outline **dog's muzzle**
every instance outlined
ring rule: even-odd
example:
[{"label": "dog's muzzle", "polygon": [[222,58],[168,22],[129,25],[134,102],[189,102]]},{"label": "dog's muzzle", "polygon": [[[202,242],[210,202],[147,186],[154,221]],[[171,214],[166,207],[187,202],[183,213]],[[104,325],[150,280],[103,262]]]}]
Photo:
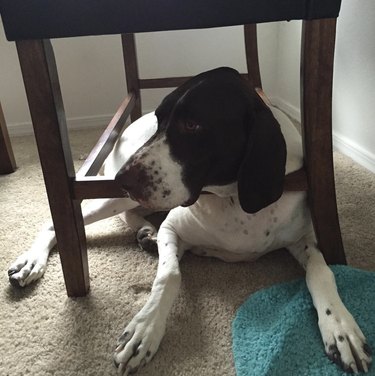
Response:
[{"label": "dog's muzzle", "polygon": [[134,200],[139,202],[143,206],[147,206],[147,202],[151,195],[149,190],[150,186],[150,178],[145,169],[142,165],[138,164],[127,164],[116,174],[115,181],[121,186],[124,193],[124,197],[129,197]]}]

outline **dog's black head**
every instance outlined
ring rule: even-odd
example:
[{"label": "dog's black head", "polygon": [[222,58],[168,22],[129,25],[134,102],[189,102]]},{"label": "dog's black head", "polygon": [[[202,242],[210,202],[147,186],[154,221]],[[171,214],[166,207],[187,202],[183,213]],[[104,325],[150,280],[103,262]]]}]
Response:
[{"label": "dog's black head", "polygon": [[[168,95],[157,109],[155,113],[158,120],[158,130],[155,136],[129,160],[117,175],[125,182],[129,171],[137,169],[137,182],[145,181],[145,187],[138,187],[138,191],[143,189],[143,194],[137,196],[142,204],[157,207],[156,201],[164,201],[166,206],[190,205],[196,201],[205,186],[223,186],[237,181],[239,198],[242,208],[246,211],[252,213],[260,210],[278,199],[282,195],[285,170],[286,152],[285,142],[277,122],[268,108],[238,72],[229,68],[219,68],[201,74],[188,81]],[[148,165],[152,163],[151,159],[165,175],[163,179],[155,180],[155,175],[151,173]],[[176,175],[173,179],[168,171],[170,167]],[[168,148],[168,152],[163,154],[162,148]],[[164,197],[160,197],[160,191],[164,191]],[[151,182],[152,190],[146,187]],[[154,160],[159,152],[158,162]],[[167,161],[170,157],[175,162]],[[155,156],[150,159],[149,154]]]}]

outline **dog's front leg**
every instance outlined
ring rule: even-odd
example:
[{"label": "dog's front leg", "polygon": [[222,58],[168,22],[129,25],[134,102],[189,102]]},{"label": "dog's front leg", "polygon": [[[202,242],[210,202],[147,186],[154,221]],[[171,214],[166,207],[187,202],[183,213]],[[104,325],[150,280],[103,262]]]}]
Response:
[{"label": "dog's front leg", "polygon": [[[41,278],[46,270],[48,257],[51,250],[56,245],[56,238],[53,224],[51,222],[44,225],[29,249],[20,255],[11,265],[8,270],[9,282],[16,287],[23,287]],[[112,216],[122,213],[123,211],[132,209],[138,205],[136,202],[125,198],[119,198],[117,199],[107,199],[93,200],[87,205],[83,207],[83,214],[84,224],[87,225]]]},{"label": "dog's front leg", "polygon": [[370,364],[372,360],[371,355],[371,350],[367,343],[364,335],[353,317],[345,307],[338,293],[335,281],[334,275],[326,263],[323,256],[316,246],[314,242],[303,239],[296,244],[287,248],[293,254],[306,270],[306,282],[318,315],[319,327],[325,348],[325,352],[329,358],[347,372],[353,372],[358,373],[358,371],[367,372]]},{"label": "dog's front leg", "polygon": [[146,304],[127,326],[118,341],[118,345],[115,351],[114,360],[120,375],[126,375],[134,373],[141,367],[150,361],[156,352],[165,332],[167,318],[180,287],[181,279],[179,267],[179,259],[181,258],[186,247],[179,239],[173,228],[164,222],[160,227],[157,238],[159,257],[157,273],[151,290],[151,294]]}]

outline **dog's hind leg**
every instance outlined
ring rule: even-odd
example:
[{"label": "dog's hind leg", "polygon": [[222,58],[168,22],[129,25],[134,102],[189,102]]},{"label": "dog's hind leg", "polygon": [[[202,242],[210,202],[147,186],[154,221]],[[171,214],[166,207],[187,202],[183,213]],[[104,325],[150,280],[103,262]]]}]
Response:
[{"label": "dog's hind leg", "polygon": [[150,361],[155,354],[164,335],[166,326],[167,318],[180,287],[181,279],[179,264],[179,260],[188,246],[181,241],[172,226],[167,225],[165,220],[159,230],[157,238],[159,255],[159,260],[157,274],[152,287],[150,296],[145,305],[127,326],[118,341],[118,345],[115,351],[114,360],[120,375],[128,375],[134,373],[141,367]]},{"label": "dog's hind leg", "polygon": [[123,213],[120,216],[129,227],[136,232],[137,241],[140,247],[144,250],[148,252],[157,252],[157,230],[153,224],[145,219],[144,216],[151,213],[147,212],[140,213],[140,208],[135,208],[134,210],[130,210]]},{"label": "dog's hind leg", "polygon": [[306,270],[306,282],[318,315],[319,327],[327,356],[345,371],[350,373],[367,372],[371,361],[371,350],[367,343],[364,335],[353,317],[345,307],[338,293],[335,281],[334,275],[331,270],[327,265],[322,254],[316,246],[315,242],[315,238],[310,237],[310,239],[304,238],[292,246],[287,248]]},{"label": "dog's hind leg", "polygon": [[[47,261],[50,251],[56,244],[56,240],[54,228],[52,222],[44,225],[29,249],[19,256],[14,263],[12,263],[8,270],[9,281],[13,285],[19,287],[23,287],[41,278],[46,270]],[[132,209],[139,204],[127,198],[119,198],[117,199],[107,199],[93,200],[87,205],[83,207],[83,214],[84,224],[87,225],[112,216],[119,214],[124,211]]]}]

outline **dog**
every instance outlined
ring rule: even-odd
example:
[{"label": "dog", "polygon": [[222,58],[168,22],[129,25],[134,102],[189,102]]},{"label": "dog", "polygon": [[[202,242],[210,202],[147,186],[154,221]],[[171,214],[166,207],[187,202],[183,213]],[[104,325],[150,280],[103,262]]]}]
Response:
[{"label": "dog", "polygon": [[[181,281],[179,262],[185,251],[189,250],[200,255],[216,257],[228,262],[253,260],[270,251],[286,247],[306,271],[306,280],[318,317],[319,326],[326,354],[346,372],[367,372],[372,360],[370,348],[361,330],[340,299],[333,275],[318,248],[304,191],[284,191],[283,185],[285,176],[300,169],[304,163],[300,135],[287,116],[278,109],[264,103],[249,84],[236,70],[224,67],[199,74],[182,85],[166,97],[155,111],[142,117],[127,128],[106,160],[104,168],[105,175],[114,177],[124,191],[124,198],[95,200],[82,211],[85,225],[118,214],[136,231],[138,240],[143,248],[157,247],[159,254],[157,274],[147,303],[127,326],[118,341],[114,359],[120,375],[132,374],[150,361],[155,354],[164,335],[168,314],[178,293]],[[16,260],[8,271],[10,282],[15,285],[25,286],[40,278],[45,271],[49,252],[56,242],[53,226],[49,224],[42,229],[30,249]],[[151,211],[170,211],[158,230],[137,211],[141,207]]]}]

